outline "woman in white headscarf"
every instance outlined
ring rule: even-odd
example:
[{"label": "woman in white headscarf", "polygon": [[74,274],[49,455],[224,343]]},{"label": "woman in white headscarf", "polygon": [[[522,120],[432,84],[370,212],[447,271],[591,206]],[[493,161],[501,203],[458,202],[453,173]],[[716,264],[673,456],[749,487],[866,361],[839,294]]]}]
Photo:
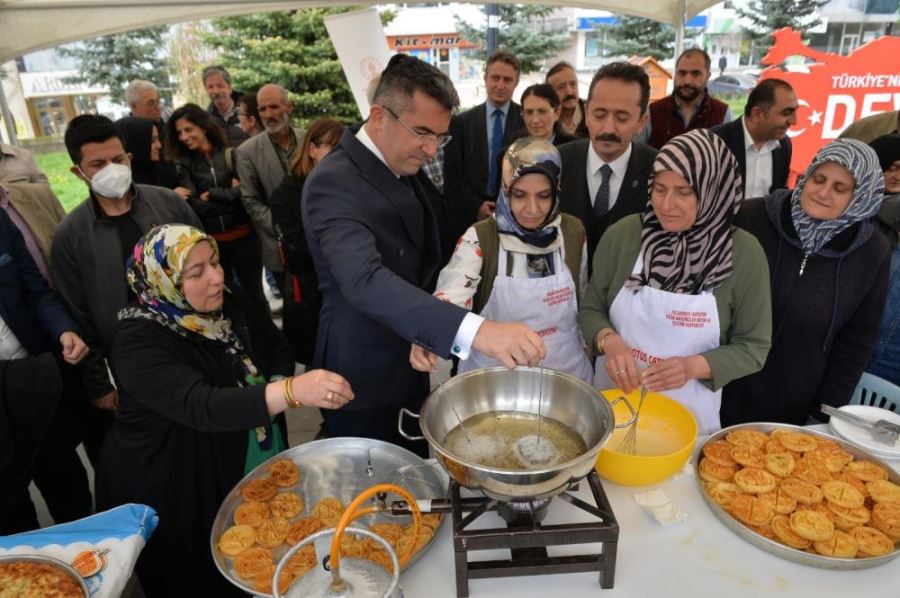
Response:
[{"label": "woman in white headscarf", "polygon": [[645,213],[624,218],[604,233],[593,257],[593,277],[588,286],[580,316],[582,332],[600,354],[594,384],[600,388],[618,387],[627,392],[641,385],[674,398],[690,409],[704,434],[720,429],[719,414],[722,386],[762,367],[769,347],[771,326],[768,273],[762,248],[750,234],[734,228],[732,221],[742,199],[743,183],[736,160],[719,138],[703,128],[671,139],[660,151],[652,167],[651,194]]},{"label": "woman in white headscarf", "polygon": [[[542,337],[548,352],[542,366],[566,372],[590,383],[592,370],[577,323],[578,303],[587,280],[585,230],[577,218],[560,212],[558,191],[561,172],[561,160],[558,150],[547,138],[527,137],[515,141],[503,155],[500,188],[494,217],[483,220],[468,229],[460,239],[448,264],[439,275],[435,296],[470,310],[490,320],[524,323]],[[413,345],[410,364],[421,371],[430,371],[437,358],[420,347]],[[460,364],[460,372],[501,363],[476,350]]]},{"label": "woman in white headscarf", "polygon": [[821,148],[793,191],[779,190],[764,199],[748,201],[739,214],[737,224],[756,236],[766,253],[771,273],[773,324],[772,348],[762,371],[730,384],[725,390],[722,412],[723,425],[757,421],[771,421],[803,425],[811,418],[821,420],[820,403],[836,406],[847,404],[874,348],[885,301],[890,265],[889,242],[875,230],[872,219],[879,212],[884,192],[884,177],[874,150],[857,140],[839,139]]}]

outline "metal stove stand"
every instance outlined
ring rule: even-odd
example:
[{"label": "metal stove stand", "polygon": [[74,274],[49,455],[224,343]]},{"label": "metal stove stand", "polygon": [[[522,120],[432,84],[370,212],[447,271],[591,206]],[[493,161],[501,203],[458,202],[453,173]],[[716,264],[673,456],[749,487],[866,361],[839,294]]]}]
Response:
[{"label": "metal stove stand", "polygon": [[[468,526],[486,512],[502,510],[503,503],[485,497],[461,498],[459,484],[451,480],[451,498],[455,559],[457,597],[469,597],[469,580],[475,579],[598,571],[600,588],[613,588],[614,582],[617,544],[619,527],[596,472],[592,470],[586,478],[591,490],[594,505],[570,494],[577,486],[557,496],[571,505],[596,517],[596,521],[556,525],[541,525],[547,506],[528,513],[517,506],[517,517],[510,517],[506,511],[507,526],[502,528],[467,530]],[[601,553],[551,557],[545,547],[551,546],[580,544],[602,543]],[[468,552],[488,549],[510,549],[511,558],[503,560],[469,561]]]}]

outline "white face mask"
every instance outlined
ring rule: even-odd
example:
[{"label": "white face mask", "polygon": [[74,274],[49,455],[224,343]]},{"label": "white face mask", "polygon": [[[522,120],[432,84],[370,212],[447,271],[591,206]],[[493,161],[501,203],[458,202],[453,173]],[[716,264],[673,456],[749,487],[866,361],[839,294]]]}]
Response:
[{"label": "white face mask", "polygon": [[94,175],[90,180],[91,188],[98,194],[104,197],[116,199],[123,198],[130,188],[132,183],[132,173],[129,166],[121,164],[110,163],[98,171]]}]

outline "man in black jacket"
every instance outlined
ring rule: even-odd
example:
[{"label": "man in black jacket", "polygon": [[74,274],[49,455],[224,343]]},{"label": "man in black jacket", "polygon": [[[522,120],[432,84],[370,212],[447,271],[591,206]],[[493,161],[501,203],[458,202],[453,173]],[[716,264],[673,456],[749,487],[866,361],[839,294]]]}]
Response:
[{"label": "man in black jacket", "polygon": [[[89,515],[92,501],[86,473],[75,451],[76,441],[68,428],[72,425],[53,415],[63,390],[60,368],[55,356],[73,365],[79,362],[88,354],[88,348],[78,333],[79,328],[41,274],[22,235],[4,210],[0,210],[0,359],[0,536],[35,529],[39,525],[28,492],[29,481],[34,477],[56,522],[61,523]],[[69,395],[61,400],[72,400]]]},{"label": "man in black jacket", "polygon": [[764,197],[777,189],[786,188],[792,154],[792,145],[786,131],[796,123],[796,112],[798,108],[798,99],[790,84],[780,79],[771,78],[759,83],[749,94],[743,117],[734,121],[711,128],[712,132],[721,137],[737,159],[744,182],[744,195],[746,199]]},{"label": "man in black jacket", "polygon": [[[117,397],[109,378],[105,360],[112,342],[117,324],[117,313],[131,300],[125,277],[125,264],[139,238],[156,224],[183,223],[203,229],[194,211],[175,192],[158,187],[132,184],[129,157],[113,123],[107,117],[85,114],[72,119],[66,130],[65,143],[73,165],[70,171],[90,187],[90,195],[63,220],[54,233],[51,254],[51,273],[56,288],[83,332],[83,337],[91,350],[84,362],[82,372],[85,396],[97,408],[110,411],[116,409]],[[108,424],[99,426],[98,437],[103,435]],[[96,451],[88,447],[92,461]]]},{"label": "man in black jacket", "polygon": [[207,109],[217,123],[225,132],[230,146],[237,147],[250,136],[242,130],[239,123],[239,113],[238,102],[244,93],[232,89],[230,75],[224,67],[219,65],[205,67],[202,73],[202,79],[204,87],[211,101]]},{"label": "man in black jacket", "polygon": [[632,140],[648,121],[649,81],[647,74],[641,67],[624,62],[613,62],[599,69],[592,80],[588,96],[586,121],[590,138],[576,141],[561,146],[562,170],[560,204],[562,211],[580,218],[587,233],[589,255],[592,256],[599,239],[608,227],[625,216],[645,210],[649,195],[648,184],[650,169],[657,153],[655,149]]},{"label": "man in black jacket", "polygon": [[517,137],[524,124],[520,105],[512,101],[513,92],[518,84],[521,67],[518,59],[508,51],[498,50],[488,58],[484,80],[487,93],[487,101],[472,108],[451,120],[450,132],[453,138],[445,150],[448,169],[458,168],[463,175],[464,199],[462,209],[467,211],[468,221],[463,230],[476,220],[480,220],[492,214],[499,185],[499,155],[501,150]]}]

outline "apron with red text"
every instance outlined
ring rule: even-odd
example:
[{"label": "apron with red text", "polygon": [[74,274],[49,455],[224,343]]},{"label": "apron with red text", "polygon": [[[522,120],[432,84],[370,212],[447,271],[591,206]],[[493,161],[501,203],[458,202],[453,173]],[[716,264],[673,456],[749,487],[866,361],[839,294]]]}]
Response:
[{"label": "apron with red text", "polygon": [[[636,293],[623,287],[617,295],[610,309],[610,320],[613,327],[631,348],[639,370],[670,357],[695,355],[720,346],[720,328],[716,300],[712,292],[693,295],[673,293],[641,285]],[[701,434],[709,434],[720,429],[719,409],[721,402],[721,389],[713,392],[697,380],[689,380],[683,387],[661,392],[688,408],[697,420]],[[597,360],[594,384],[599,389],[616,388],[605,370],[605,356],[600,356]],[[643,259],[639,256],[632,274],[640,273]]]}]

